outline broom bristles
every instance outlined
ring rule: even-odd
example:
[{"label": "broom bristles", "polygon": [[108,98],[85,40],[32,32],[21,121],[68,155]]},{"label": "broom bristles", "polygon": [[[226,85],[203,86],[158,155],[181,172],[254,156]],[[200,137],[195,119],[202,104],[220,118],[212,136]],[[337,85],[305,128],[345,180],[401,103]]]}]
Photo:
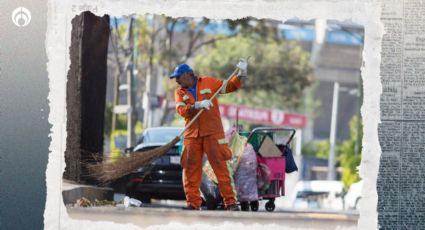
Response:
[{"label": "broom bristles", "polygon": [[176,136],[172,141],[165,145],[157,148],[145,151],[138,151],[133,153],[127,157],[121,157],[114,161],[106,161],[94,164],[91,164],[87,166],[89,173],[99,181],[105,184],[121,177],[127,175],[141,167],[146,166],[150,164],[155,160],[165,154],[176,144],[180,141],[180,137]]}]

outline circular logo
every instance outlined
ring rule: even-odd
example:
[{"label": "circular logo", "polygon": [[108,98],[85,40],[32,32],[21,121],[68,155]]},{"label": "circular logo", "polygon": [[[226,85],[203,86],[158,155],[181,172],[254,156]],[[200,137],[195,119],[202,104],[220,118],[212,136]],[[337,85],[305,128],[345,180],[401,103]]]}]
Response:
[{"label": "circular logo", "polygon": [[23,7],[17,7],[12,13],[12,20],[16,26],[20,27],[24,27],[28,25],[30,23],[31,19],[31,14],[29,10]]},{"label": "circular logo", "polygon": [[271,121],[272,119],[273,124],[280,125],[283,123],[285,117],[285,113],[281,111],[276,110],[272,110],[271,117]]}]

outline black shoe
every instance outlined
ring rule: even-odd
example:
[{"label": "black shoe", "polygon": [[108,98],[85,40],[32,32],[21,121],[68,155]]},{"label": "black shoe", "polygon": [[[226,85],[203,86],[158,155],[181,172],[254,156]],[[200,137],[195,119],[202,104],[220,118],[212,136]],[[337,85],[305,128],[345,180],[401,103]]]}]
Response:
[{"label": "black shoe", "polygon": [[240,209],[238,205],[237,204],[233,204],[228,206],[227,205],[226,210],[231,211],[240,211]]},{"label": "black shoe", "polygon": [[202,210],[199,208],[194,208],[194,207],[189,205],[189,206],[181,208],[184,210]]}]

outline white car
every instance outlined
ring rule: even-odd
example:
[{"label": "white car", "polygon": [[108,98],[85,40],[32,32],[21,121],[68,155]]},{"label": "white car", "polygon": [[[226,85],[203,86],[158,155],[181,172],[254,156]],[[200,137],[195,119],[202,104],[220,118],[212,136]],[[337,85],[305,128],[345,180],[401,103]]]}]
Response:
[{"label": "white car", "polygon": [[345,204],[347,209],[358,209],[359,207],[359,202],[361,198],[361,192],[363,185],[363,181],[358,181],[360,182],[353,183],[350,187],[348,191],[345,196]]},{"label": "white car", "polygon": [[343,195],[344,197],[344,184],[340,181],[314,180],[312,181],[300,181],[296,184],[292,199],[292,207],[296,209],[303,209],[314,210],[318,209],[325,210],[343,210],[344,204]]}]

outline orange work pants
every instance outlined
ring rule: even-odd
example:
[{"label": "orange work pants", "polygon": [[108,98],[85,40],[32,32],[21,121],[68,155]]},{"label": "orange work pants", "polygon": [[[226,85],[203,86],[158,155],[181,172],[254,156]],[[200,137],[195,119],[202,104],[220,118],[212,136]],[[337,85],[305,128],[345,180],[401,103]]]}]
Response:
[{"label": "orange work pants", "polygon": [[203,154],[206,153],[209,162],[217,178],[220,192],[226,207],[235,203],[236,202],[235,195],[231,184],[231,180],[226,161],[231,159],[231,151],[227,143],[219,143],[219,140],[224,140],[224,134],[217,134],[208,136],[195,138],[190,138],[184,139],[184,149],[182,155],[181,163],[183,170],[183,181],[187,204],[195,208],[200,208],[202,202],[200,194],[200,187],[202,176],[202,168]]}]

